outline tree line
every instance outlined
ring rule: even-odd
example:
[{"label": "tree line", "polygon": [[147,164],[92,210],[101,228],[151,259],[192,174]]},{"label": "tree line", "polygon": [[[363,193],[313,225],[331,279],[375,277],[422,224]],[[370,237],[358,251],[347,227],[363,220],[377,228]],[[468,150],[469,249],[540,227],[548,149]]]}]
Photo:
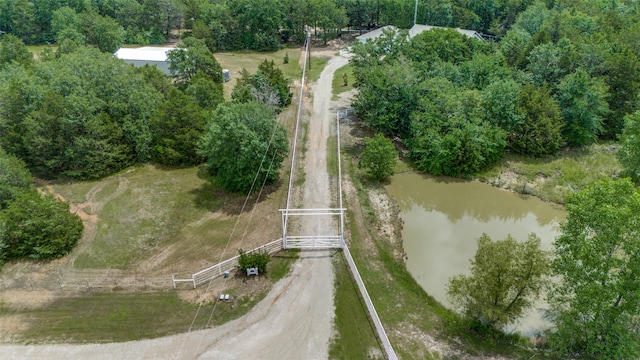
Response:
[{"label": "tree line", "polygon": [[[164,43],[177,30],[180,36],[180,29],[192,30],[181,34],[193,35],[206,41],[211,50],[275,50],[284,43],[291,42],[303,43],[307,31],[311,31],[325,42],[340,35],[343,28],[362,31],[390,24],[406,29],[413,25],[415,0],[120,0],[0,0],[0,33],[13,34],[28,44],[52,44],[73,41],[77,46],[85,43],[95,45],[107,52],[123,43],[144,45]],[[417,23],[471,29],[500,36],[515,22],[516,16],[536,0],[495,0],[479,1],[457,0],[418,1]],[[571,2],[546,0],[548,6]]]},{"label": "tree line", "polygon": [[550,9],[544,2],[536,2],[518,14],[500,42],[490,42],[467,37],[453,30],[430,30],[409,39],[406,32],[390,30],[377,40],[354,46],[355,57],[352,62],[359,90],[354,106],[359,117],[370,127],[389,136],[402,139],[418,169],[435,174],[468,176],[501,159],[506,151],[536,157],[553,154],[563,147],[579,147],[603,139],[629,138],[627,147],[633,148],[634,113],[639,109],[640,71],[640,48],[632,35],[640,29],[638,10],[620,1],[596,6],[590,1],[558,2]]}]

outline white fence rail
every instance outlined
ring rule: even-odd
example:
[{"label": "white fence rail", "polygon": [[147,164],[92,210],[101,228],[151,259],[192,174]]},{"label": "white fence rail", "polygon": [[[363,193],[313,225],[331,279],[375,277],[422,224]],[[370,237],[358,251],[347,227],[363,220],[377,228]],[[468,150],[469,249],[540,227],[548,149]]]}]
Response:
[{"label": "white fence rail", "polygon": [[398,360],[397,356],[390,342],[379,317],[358,271],[355,263],[345,242],[343,249],[343,253],[347,262],[364,300],[379,337],[387,356],[387,359],[392,360]]},{"label": "white fence rail", "polygon": [[342,237],[338,235],[322,235],[318,236],[287,236],[284,242],[284,248],[287,249],[295,248],[300,249],[315,249],[338,248],[342,248]]},{"label": "white fence rail", "polygon": [[[193,274],[190,279],[176,279],[174,275],[172,278],[174,288],[176,288],[176,284],[182,282],[188,282],[192,283],[194,288],[220,276],[221,276],[227,271],[233,270],[238,264],[239,255],[236,256]],[[281,251],[283,248],[283,243],[282,239],[278,239],[246,252],[248,254],[260,251],[267,251],[270,255]]]}]

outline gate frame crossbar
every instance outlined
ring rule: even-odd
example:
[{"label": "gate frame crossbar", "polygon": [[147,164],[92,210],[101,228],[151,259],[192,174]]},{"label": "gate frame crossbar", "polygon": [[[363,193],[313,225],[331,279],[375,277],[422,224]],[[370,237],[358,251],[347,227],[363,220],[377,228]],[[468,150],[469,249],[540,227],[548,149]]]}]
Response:
[{"label": "gate frame crossbar", "polygon": [[[341,225],[340,228],[342,233],[344,227],[343,225],[345,208],[304,208],[302,209],[279,209],[282,215],[282,221],[283,233],[282,240],[284,249],[291,248],[311,248],[315,249],[326,248],[342,248],[343,242],[343,234],[333,235],[311,235],[289,236],[287,234],[288,220],[289,216],[339,216]],[[290,245],[288,240],[292,240]],[[294,244],[294,246],[289,246]]]}]

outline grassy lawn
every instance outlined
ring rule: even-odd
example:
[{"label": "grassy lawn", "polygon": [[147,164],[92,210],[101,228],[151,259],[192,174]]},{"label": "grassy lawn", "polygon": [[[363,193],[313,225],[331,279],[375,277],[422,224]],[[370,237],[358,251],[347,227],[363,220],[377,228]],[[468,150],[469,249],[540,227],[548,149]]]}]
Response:
[{"label": "grassy lawn", "polygon": [[615,155],[617,148],[615,144],[604,143],[591,145],[583,148],[565,150],[556,155],[538,159],[521,156],[509,155],[495,165],[477,175],[478,178],[489,183],[516,191],[534,195],[544,200],[560,203],[564,203],[566,194],[580,190],[589,184],[606,177],[615,177],[623,170]]},{"label": "grassy lawn", "polygon": [[329,353],[330,359],[357,359],[362,358],[364,354],[377,354],[379,358],[383,358],[381,346],[378,342],[373,323],[370,322],[364,301],[360,298],[360,293],[350,274],[346,261],[343,256],[334,256],[335,292],[334,298],[335,314],[334,324],[337,334],[331,342]]},{"label": "grassy lawn", "polygon": [[[270,211],[274,226],[268,227],[240,218],[240,224],[252,228],[261,227],[258,239],[230,238],[245,197],[240,195],[227,194],[217,188],[200,167],[173,169],[165,169],[151,165],[132,168],[120,174],[104,179],[91,199],[87,199],[87,194],[99,182],[81,182],[55,185],[56,190],[72,201],[92,200],[94,207],[103,206],[97,221],[97,234],[86,250],[77,257],[75,264],[76,268],[133,269],[142,261],[175,244],[175,248],[164,260],[163,264],[169,266],[189,260],[190,271],[201,271],[202,264],[217,261],[220,257],[227,258],[235,256],[235,247],[229,247],[228,254],[221,254],[228,240],[237,245],[241,241],[244,248],[251,248],[278,238],[280,233],[277,211]],[[267,190],[276,204],[284,192],[277,184]],[[84,211],[90,212],[91,206],[85,206]],[[265,206],[265,212],[270,210]]]},{"label": "grassy lawn", "polygon": [[[334,77],[332,81],[332,87],[333,99],[336,100],[339,94],[345,92],[349,91],[353,89],[353,85],[355,81],[351,65],[350,64],[340,68],[334,73]],[[344,75],[347,74],[347,86],[344,85]]]},{"label": "grassy lawn", "polygon": [[[32,309],[25,313],[4,309],[9,313],[15,315],[24,315],[31,327],[19,336],[26,342],[56,342],[63,341],[67,343],[100,342],[118,342],[158,337],[187,331],[198,309],[197,305],[180,300],[176,291],[159,292],[121,293],[116,292],[102,293],[95,293],[79,296],[61,298],[40,309]],[[216,308],[210,326],[221,324],[243,315],[265,296],[265,292],[238,299],[233,309],[229,303],[221,303]],[[214,305],[210,303],[203,306],[198,313],[192,330],[205,328]]]},{"label": "grassy lawn", "polygon": [[[98,342],[117,342],[159,337],[188,331],[191,323],[195,319],[192,330],[205,328],[214,306],[211,302],[204,304],[199,311],[196,304],[181,300],[175,290],[130,293],[122,291],[86,293],[78,295],[59,298],[48,304],[36,309],[15,309],[0,303],[0,320],[5,316],[18,316],[29,325],[25,331],[16,334],[23,342],[65,342],[69,343]],[[235,281],[235,288],[226,290],[233,294],[239,294],[233,308],[229,302],[218,303],[213,314],[209,327],[222,324],[245,314],[267,295],[268,287],[263,287],[256,291],[244,289],[242,281]],[[274,256],[268,266],[267,278],[260,280],[273,283],[287,275],[298,256],[298,251],[284,251]]]},{"label": "grassy lawn", "polygon": [[328,62],[329,58],[324,56],[313,56],[313,54],[310,58],[311,65],[307,67],[306,74],[307,79],[314,82],[317,81],[324,67]]},{"label": "grassy lawn", "polygon": [[[270,61],[273,60],[276,66],[282,70],[285,76],[291,80],[295,80],[301,78],[302,70],[299,64],[301,53],[299,48],[287,48],[268,53],[248,51],[228,52],[224,52],[213,54],[224,70],[229,68],[232,79],[224,84],[224,93],[226,99],[230,99],[232,90],[236,83],[242,69],[246,69],[250,73],[255,73],[260,63],[266,59]],[[289,64],[284,64],[285,54],[289,55]]]}]

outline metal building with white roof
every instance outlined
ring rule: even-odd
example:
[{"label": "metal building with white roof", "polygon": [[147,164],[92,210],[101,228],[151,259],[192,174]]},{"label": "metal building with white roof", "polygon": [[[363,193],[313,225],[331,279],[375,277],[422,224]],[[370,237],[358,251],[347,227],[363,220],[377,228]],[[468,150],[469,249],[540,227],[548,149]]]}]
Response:
[{"label": "metal building with white roof", "polygon": [[115,56],[120,59],[137,67],[141,67],[147,64],[156,66],[159,70],[163,71],[166,75],[170,75],[167,53],[174,48],[162,47],[142,47],[138,48],[121,48],[115,52]]},{"label": "metal building with white roof", "polygon": [[[412,28],[408,30],[409,38],[412,38],[417,35],[425,31],[436,29],[451,29],[456,31],[471,38],[475,38],[480,40],[484,40],[481,34],[474,30],[470,30],[457,28],[449,28],[436,26],[415,24]],[[362,42],[365,42],[369,39],[375,39],[382,35],[384,29],[392,29],[397,30],[397,28],[391,25],[388,25],[359,36],[355,38]]]}]

